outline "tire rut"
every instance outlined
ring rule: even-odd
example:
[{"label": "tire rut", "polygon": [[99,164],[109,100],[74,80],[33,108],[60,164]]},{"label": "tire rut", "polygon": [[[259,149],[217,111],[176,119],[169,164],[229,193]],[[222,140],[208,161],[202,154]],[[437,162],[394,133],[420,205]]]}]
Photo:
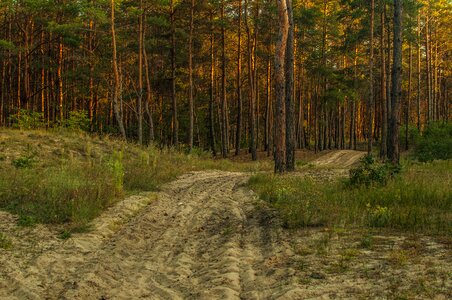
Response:
[{"label": "tire rut", "polygon": [[290,280],[291,269],[287,267],[285,260],[290,248],[277,237],[282,233],[277,219],[272,211],[258,202],[254,194],[243,186],[248,177],[242,173],[220,172],[195,172],[181,177],[163,188],[156,201],[152,202],[109,238],[88,251],[82,251],[71,244],[57,250],[46,252],[32,263],[12,286],[9,292],[10,298],[29,299],[135,299],[139,298],[164,299],[262,299],[283,297],[287,293],[298,289],[298,285]]}]

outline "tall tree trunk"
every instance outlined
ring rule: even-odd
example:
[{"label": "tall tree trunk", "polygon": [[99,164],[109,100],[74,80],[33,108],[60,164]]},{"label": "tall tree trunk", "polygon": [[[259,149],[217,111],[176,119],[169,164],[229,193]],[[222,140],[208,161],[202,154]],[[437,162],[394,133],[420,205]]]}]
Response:
[{"label": "tall tree trunk", "polygon": [[380,90],[382,118],[381,123],[382,126],[381,131],[380,158],[386,158],[387,152],[387,144],[388,118],[387,105],[388,97],[387,99],[386,72],[385,39],[385,2],[381,1],[382,9],[380,18],[381,20],[380,45],[381,67],[381,75]]},{"label": "tall tree trunk", "polygon": [[90,122],[90,130],[94,132],[94,90],[93,92],[94,86],[94,78],[93,80],[94,66],[93,55],[94,50],[93,46],[94,26],[94,22],[90,19],[89,24],[88,42],[89,58],[89,69],[90,67],[89,76],[89,98],[88,111]]},{"label": "tall tree trunk", "polygon": [[143,126],[142,128],[143,118],[142,100],[143,98],[143,47],[144,49],[143,40],[143,32],[144,28],[143,23],[143,14],[144,16],[143,7],[143,2],[144,1],[140,0],[140,10],[142,10],[139,17],[139,34],[138,65],[139,63],[138,70],[138,94],[137,105],[138,115],[137,113],[138,121],[138,139],[139,145],[143,145]]},{"label": "tall tree trunk", "polygon": [[408,135],[409,131],[409,124],[410,110],[411,96],[412,76],[412,47],[410,42],[409,47],[409,63],[408,84],[408,90],[406,102],[405,121],[405,150],[408,150],[409,146],[409,139]]},{"label": "tall tree trunk", "polygon": [[275,115],[276,119],[275,130],[275,173],[282,173],[286,171],[286,130],[285,87],[285,60],[289,30],[289,16],[287,10],[287,5],[286,0],[277,0],[279,23],[279,30],[278,39],[276,47],[275,60],[275,87],[276,107],[276,111]]},{"label": "tall tree trunk", "polygon": [[211,58],[210,65],[210,90],[209,113],[209,132],[210,148],[214,157],[216,155],[215,137],[214,122],[214,113],[215,91],[215,64],[214,43],[214,39],[213,16],[213,12],[211,12],[210,15],[211,30],[210,31],[210,54]]},{"label": "tall tree trunk", "polygon": [[391,117],[389,127],[389,136],[388,159],[394,164],[398,164],[400,156],[399,151],[399,131],[398,124],[399,126],[400,105],[402,88],[401,90],[402,54],[402,0],[394,0],[394,18],[393,59],[392,79],[391,102]]},{"label": "tall tree trunk", "polygon": [[178,120],[178,114],[176,92],[176,59],[175,54],[176,56],[175,25],[175,19],[174,0],[170,0],[170,15],[171,37],[171,89],[172,111],[172,120],[173,124],[172,128],[173,144],[177,149],[179,143],[178,128],[179,127]]},{"label": "tall tree trunk", "polygon": [[354,65],[354,73],[353,80],[354,90],[356,94],[356,98],[351,101],[350,123],[350,134],[349,149],[352,149],[356,150],[356,103],[358,100],[358,73],[357,68],[358,50],[357,46],[355,46]]},{"label": "tall tree trunk", "polygon": [[194,9],[195,5],[194,0],[191,0],[190,13],[190,19],[189,42],[189,123],[188,136],[188,140],[189,152],[193,148],[193,144],[194,118],[194,114],[193,91],[193,41],[194,19]]},{"label": "tall tree trunk", "polygon": [[143,54],[145,69],[146,91],[146,99],[145,106],[146,114],[148,115],[149,139],[149,143],[153,143],[155,138],[154,127],[153,115],[151,114],[153,113],[152,108],[152,92],[150,80],[149,68],[149,64],[145,43],[146,32],[147,31],[143,30]]},{"label": "tall tree trunk", "polygon": [[41,108],[42,120],[44,123],[45,119],[45,109],[46,103],[45,94],[45,77],[44,58],[44,40],[45,34],[44,30],[42,30],[41,35],[41,43],[40,47],[41,61],[42,66],[41,67],[41,93]]},{"label": "tall tree trunk", "polygon": [[270,156],[271,151],[270,142],[272,135],[272,129],[271,131],[272,125],[272,102],[271,91],[272,93],[271,86],[272,82],[271,81],[271,59],[270,50],[269,52],[267,64],[267,68],[266,89],[266,106],[265,115],[266,113],[265,122],[264,150],[267,151],[267,156]]},{"label": "tall tree trunk", "polygon": [[252,47],[251,34],[249,25],[248,14],[249,7],[248,6],[248,0],[245,0],[245,22],[247,37],[247,43],[248,65],[249,92],[249,149],[252,155],[252,161],[257,159],[256,145],[255,136],[255,90],[253,64],[253,58]]},{"label": "tall tree trunk", "polygon": [[111,26],[112,42],[113,54],[112,56],[114,77],[115,81],[114,82],[113,103],[113,107],[116,119],[117,120],[121,135],[123,139],[126,139],[125,129],[123,124],[122,115],[120,112],[120,107],[118,101],[118,97],[120,97],[120,81],[117,60],[116,38],[115,29],[115,1],[111,0]]},{"label": "tall tree trunk", "polygon": [[242,67],[241,52],[241,30],[242,8],[242,0],[238,0],[239,4],[238,9],[238,33],[237,56],[237,116],[236,139],[236,146],[235,155],[240,155],[241,142],[242,120],[242,105],[241,82],[241,71]]},{"label": "tall tree trunk", "polygon": [[429,16],[430,12],[428,9],[426,16],[425,26],[425,30],[426,62],[427,86],[427,123],[428,125],[433,119],[432,98],[431,76],[431,71],[430,64],[431,66],[430,57],[430,31],[429,26],[430,20]]},{"label": "tall tree trunk", "polygon": [[374,48],[373,44],[374,38],[374,0],[371,0],[371,5],[370,28],[370,57],[369,68],[370,94],[368,102],[368,128],[367,132],[368,136],[368,144],[367,149],[368,155],[372,155],[373,137],[373,116],[374,94],[373,69],[374,61]]},{"label": "tall tree trunk", "polygon": [[420,12],[417,17],[417,126],[419,133],[421,130],[421,31]]},{"label": "tall tree trunk", "polygon": [[292,0],[286,0],[289,26],[285,57],[285,97],[286,119],[286,171],[295,171],[295,115],[294,90],[294,28],[293,17]]},{"label": "tall tree trunk", "polygon": [[226,80],[226,61],[225,46],[226,48],[225,41],[225,24],[224,20],[225,16],[224,9],[224,0],[221,0],[221,18],[222,22],[221,28],[222,50],[222,55],[221,59],[222,63],[222,72],[221,79],[222,83],[221,102],[221,107],[222,129],[222,155],[224,159],[228,156],[229,148],[228,124],[227,120],[228,116],[227,115]]},{"label": "tall tree trunk", "polygon": [[63,81],[62,77],[63,59],[63,49],[62,38],[60,38],[59,45],[58,66],[57,72],[58,80],[58,88],[59,94],[58,92],[59,106],[59,117],[60,125],[64,124],[63,123],[63,117],[64,113],[63,108]]}]

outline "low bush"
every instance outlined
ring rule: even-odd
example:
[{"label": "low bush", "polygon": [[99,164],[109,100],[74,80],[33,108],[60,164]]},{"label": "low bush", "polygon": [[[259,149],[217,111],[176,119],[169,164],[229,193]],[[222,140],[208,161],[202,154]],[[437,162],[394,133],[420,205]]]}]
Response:
[{"label": "low bush", "polygon": [[21,108],[20,113],[11,115],[8,120],[12,123],[13,127],[18,128],[25,130],[36,129],[45,127],[45,123],[43,121],[43,114],[41,113],[35,112],[28,110],[22,109]]},{"label": "low bush", "polygon": [[349,179],[349,185],[354,186],[364,185],[368,187],[372,185],[385,185],[395,175],[400,172],[400,167],[390,164],[377,162],[373,156],[369,155],[363,157],[359,166],[350,170]]},{"label": "low bush", "polygon": [[63,125],[70,130],[75,130],[88,131],[90,127],[90,120],[86,111],[72,111],[69,113],[69,117],[65,120]]},{"label": "low bush", "polygon": [[452,159],[452,123],[442,123],[433,123],[428,126],[421,137],[417,141],[414,154],[417,159],[422,162],[437,160],[443,160]]}]

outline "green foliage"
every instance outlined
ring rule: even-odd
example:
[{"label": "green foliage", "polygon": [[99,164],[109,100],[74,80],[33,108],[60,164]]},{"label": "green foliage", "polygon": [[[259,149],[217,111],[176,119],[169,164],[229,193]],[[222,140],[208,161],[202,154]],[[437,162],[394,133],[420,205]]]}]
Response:
[{"label": "green foliage", "polygon": [[366,249],[371,249],[374,243],[374,240],[372,236],[368,234],[367,234],[363,236],[360,242],[360,247]]},{"label": "green foliage", "polygon": [[18,169],[23,168],[31,168],[34,162],[34,158],[32,157],[27,156],[23,157],[20,157],[16,159],[12,160],[12,165],[16,168]]},{"label": "green foliage", "polygon": [[0,50],[13,50],[15,49],[15,45],[11,42],[6,40],[0,39]]},{"label": "green foliage", "polygon": [[[420,138],[420,133],[417,127],[415,126],[411,126],[411,124],[408,128],[408,142],[409,146],[415,146],[418,142]],[[401,145],[404,145],[406,140],[406,128],[404,127],[400,127],[399,139]]]},{"label": "green foliage", "polygon": [[269,203],[280,211],[284,217],[284,225],[290,228],[302,226],[316,226],[327,225],[324,216],[327,212],[324,210],[328,209],[328,205],[322,201],[321,194],[317,189],[314,181],[304,180],[299,180],[299,178],[283,178],[272,175],[265,175],[259,174],[251,177],[248,183],[252,188],[257,188],[261,198]]},{"label": "green foliage", "polygon": [[44,168],[14,168],[6,169],[7,176],[0,176],[0,208],[5,209],[20,216],[18,223],[23,226],[30,226],[36,223],[64,223],[68,222],[83,223],[88,221],[99,214],[104,208],[110,205],[115,197],[120,196],[122,192],[110,178],[115,178],[113,170],[104,164],[76,163],[69,161],[61,161],[61,165]]},{"label": "green foliage", "polygon": [[112,159],[112,160],[109,165],[111,169],[113,176],[115,184],[116,191],[119,193],[122,191],[124,182],[124,170],[122,161],[123,157],[123,155],[122,151],[118,151],[120,152],[114,152]]},{"label": "green foliage", "polygon": [[45,126],[42,113],[30,111],[29,110],[21,109],[19,114],[10,115],[9,120],[12,124],[14,128],[25,129],[33,129],[44,128]]},{"label": "green foliage", "polygon": [[433,123],[428,126],[421,137],[419,138],[415,148],[415,157],[420,161],[424,162],[436,160],[446,160],[452,158],[452,123]]},{"label": "green foliage", "polygon": [[373,208],[369,203],[367,206],[367,213],[368,225],[372,227],[384,227],[388,225],[390,220],[390,212],[388,208],[389,207],[383,207],[379,205],[374,206]]},{"label": "green foliage", "polygon": [[68,118],[64,121],[64,126],[71,130],[75,130],[88,131],[90,127],[90,120],[86,111],[71,111]]},{"label": "green foliage", "polygon": [[452,160],[423,164],[411,165],[404,173],[383,185],[360,185],[350,188],[350,184],[317,182],[300,177],[294,178],[279,176],[258,174],[250,178],[248,185],[264,200],[279,211],[284,223],[290,227],[325,225],[330,227],[335,226],[345,227],[350,226],[387,228],[434,233],[452,233],[452,195],[450,170],[452,166]]},{"label": "green foliage", "polygon": [[364,185],[368,187],[375,184],[379,185],[383,185],[387,184],[388,180],[392,178],[400,172],[400,167],[389,164],[385,164],[377,162],[372,155],[367,155],[361,159],[361,164],[357,167],[350,170],[349,183],[351,186],[355,186]]},{"label": "green foliage", "polygon": [[[62,232],[61,238],[67,238],[86,224],[127,192],[146,191],[155,191],[164,183],[174,179],[181,174],[196,170],[217,169],[230,171],[237,170],[243,171],[272,170],[271,162],[235,163],[229,160],[212,160],[207,153],[195,148],[189,155],[171,148],[159,149],[152,146],[142,147],[117,140],[111,140],[107,135],[101,139],[92,137],[81,131],[63,130],[32,131],[25,134],[16,130],[3,130],[0,135],[8,141],[0,144],[0,151],[8,155],[0,156],[0,209],[19,215],[18,224],[22,226],[32,226],[37,223],[64,223],[66,233]],[[12,160],[8,157],[19,157]]]}]

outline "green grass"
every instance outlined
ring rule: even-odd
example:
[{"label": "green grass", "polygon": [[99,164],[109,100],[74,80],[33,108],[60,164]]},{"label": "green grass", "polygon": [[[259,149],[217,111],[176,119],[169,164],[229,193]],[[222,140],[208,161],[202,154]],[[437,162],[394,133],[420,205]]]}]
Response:
[{"label": "green grass", "polygon": [[38,130],[26,131],[0,129],[0,151],[2,155],[0,161],[0,209],[19,215],[18,225],[31,226],[37,223],[66,224],[67,228],[63,231],[62,238],[66,237],[77,228],[81,228],[107,208],[128,194],[144,191],[156,191],[163,184],[174,179],[178,176],[191,171],[214,169],[229,171],[248,171],[271,170],[271,162],[245,162],[239,163],[226,160],[213,160],[208,153],[197,150],[188,155],[170,148],[161,150],[154,147],[144,147],[107,137],[91,136],[82,132],[57,129],[49,131]]},{"label": "green grass", "polygon": [[452,160],[422,164],[408,163],[401,175],[389,181],[387,185],[365,186],[352,187],[344,182],[328,183],[323,183],[294,176],[278,176],[266,174],[254,175],[249,181],[249,185],[263,199],[279,210],[287,227],[314,226],[338,226],[386,228],[435,233],[452,233],[452,178],[451,174]]},{"label": "green grass", "polygon": [[0,233],[0,249],[7,249],[5,250],[12,248],[13,244],[11,240],[7,237],[4,234]]}]

